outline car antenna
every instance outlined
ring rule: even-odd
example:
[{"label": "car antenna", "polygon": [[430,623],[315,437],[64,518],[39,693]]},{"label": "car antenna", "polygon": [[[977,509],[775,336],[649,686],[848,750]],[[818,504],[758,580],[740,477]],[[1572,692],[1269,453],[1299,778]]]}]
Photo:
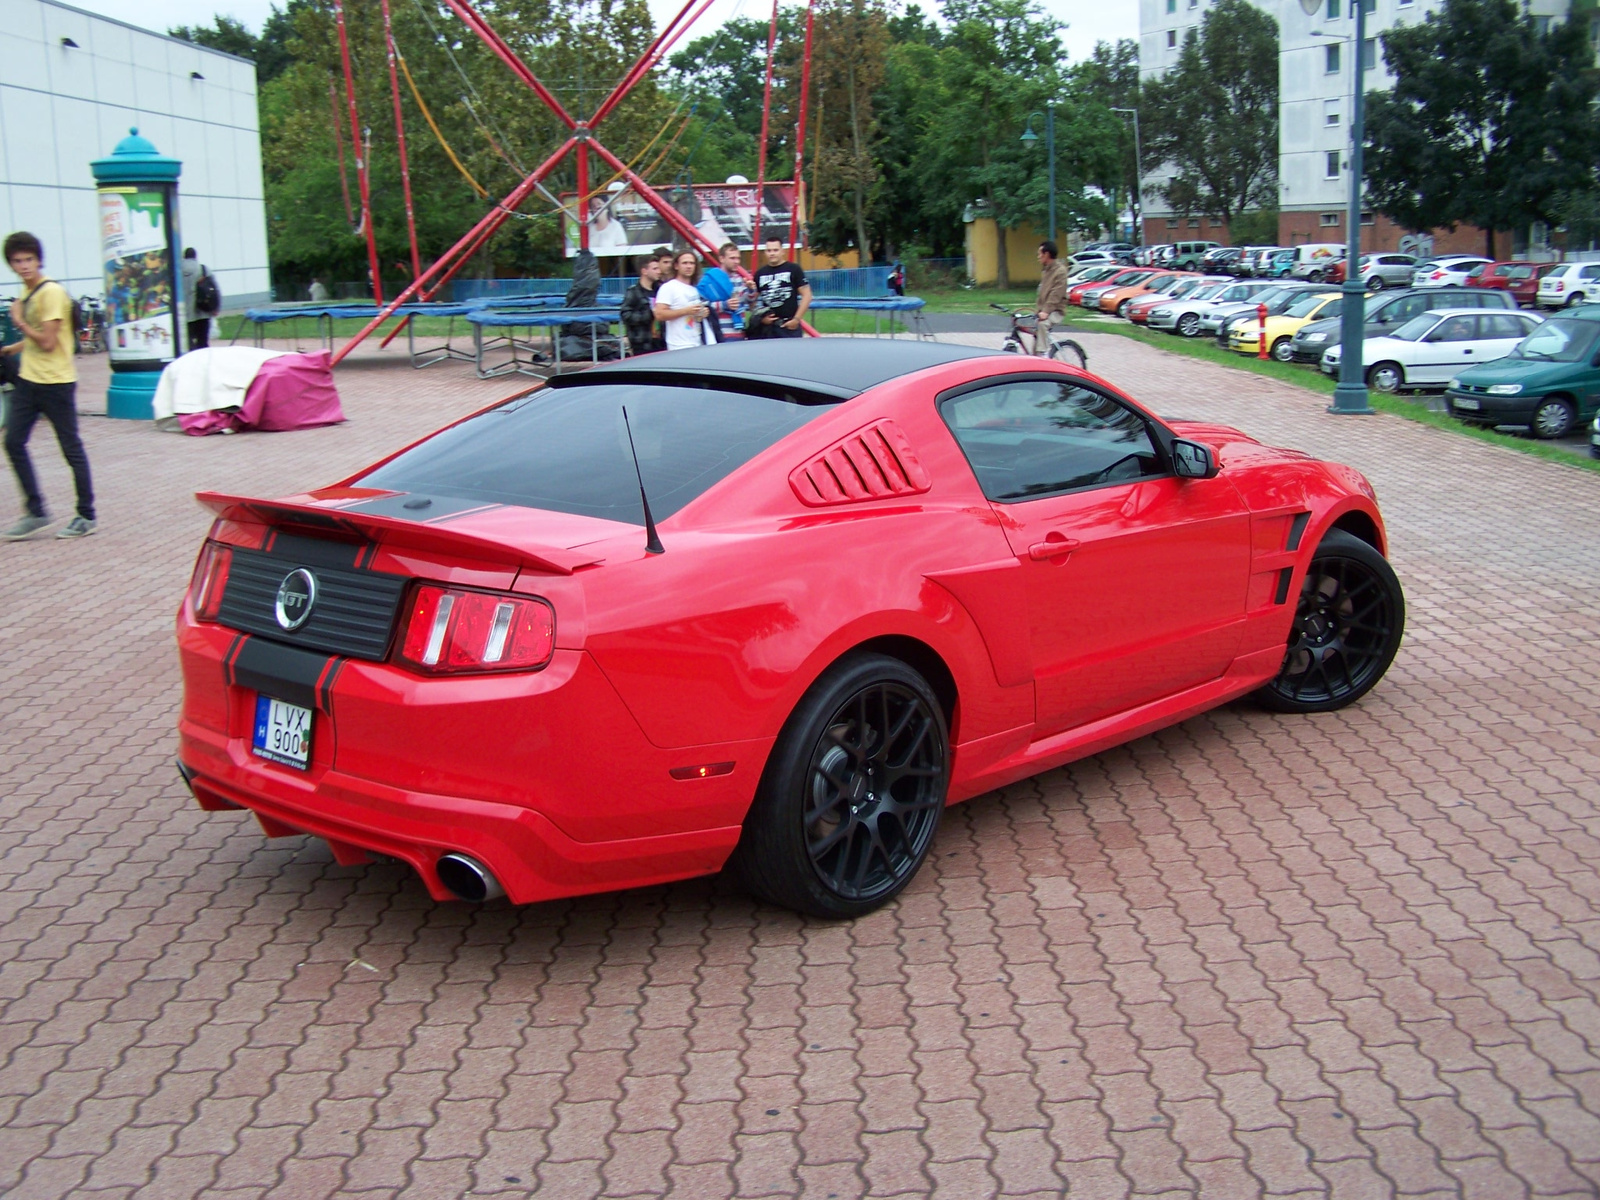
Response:
[{"label": "car antenna", "polygon": [[664,547],[659,538],[642,479],[642,474],[625,404],[622,408],[622,413],[639,484],[644,519],[647,536],[646,551],[651,554],[664,554]]}]

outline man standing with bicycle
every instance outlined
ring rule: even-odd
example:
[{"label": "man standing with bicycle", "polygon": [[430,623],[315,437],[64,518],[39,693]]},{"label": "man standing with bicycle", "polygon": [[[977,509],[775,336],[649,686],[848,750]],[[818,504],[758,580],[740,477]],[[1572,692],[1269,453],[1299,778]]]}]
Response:
[{"label": "man standing with bicycle", "polygon": [[1058,249],[1055,242],[1047,240],[1039,245],[1037,254],[1041,267],[1041,277],[1036,299],[1036,320],[1033,353],[1037,356],[1048,356],[1050,349],[1050,328],[1062,323],[1067,305],[1068,289],[1068,270],[1058,259]]},{"label": "man standing with bicycle", "polygon": [[0,534],[0,539],[20,542],[51,523],[26,446],[34,425],[41,415],[53,425],[62,454],[73,471],[77,497],[77,515],[57,533],[57,538],[79,538],[93,533],[97,527],[88,458],[79,434],[75,401],[76,376],[73,355],[72,299],[63,286],[43,275],[43,251],[39,240],[30,233],[17,232],[7,236],[2,246],[6,261],[25,286],[25,294],[12,304],[10,319],[24,340],[0,348],[0,354],[20,356],[20,365],[6,420],[4,446],[24,495],[26,511],[16,524]]}]

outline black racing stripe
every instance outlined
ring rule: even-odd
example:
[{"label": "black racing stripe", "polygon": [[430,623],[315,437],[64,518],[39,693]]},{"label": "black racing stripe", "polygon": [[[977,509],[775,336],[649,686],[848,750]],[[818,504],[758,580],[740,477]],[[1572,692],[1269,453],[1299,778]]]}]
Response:
[{"label": "black racing stripe", "polygon": [[317,685],[317,707],[332,716],[332,691],[336,680],[346,660],[340,657],[330,659]]},{"label": "black racing stripe", "polygon": [[1295,515],[1291,524],[1286,546],[1286,551],[1296,551],[1300,544],[1311,515],[1310,512],[1302,512]]},{"label": "black racing stripe", "polygon": [[237,685],[307,708],[317,708],[317,686],[332,660],[330,656],[276,643],[262,638],[248,638],[237,657],[234,667],[234,681]]},{"label": "black racing stripe", "polygon": [[279,531],[276,535],[271,551],[275,556],[292,562],[297,565],[352,569],[361,566],[361,559],[367,544],[306,537],[292,533]]},{"label": "black racing stripe", "polygon": [[436,494],[419,494],[402,492],[367,500],[340,510],[341,512],[390,517],[419,522],[431,521],[465,512],[495,506],[480,499],[472,499]]}]

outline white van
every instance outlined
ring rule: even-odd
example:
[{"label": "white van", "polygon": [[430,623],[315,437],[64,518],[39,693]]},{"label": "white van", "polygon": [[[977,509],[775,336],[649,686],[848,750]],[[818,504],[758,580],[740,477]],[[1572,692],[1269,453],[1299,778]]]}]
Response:
[{"label": "white van", "polygon": [[1331,264],[1345,257],[1346,247],[1343,243],[1310,243],[1293,247],[1295,255],[1288,275],[1294,278],[1320,282],[1328,275]]}]

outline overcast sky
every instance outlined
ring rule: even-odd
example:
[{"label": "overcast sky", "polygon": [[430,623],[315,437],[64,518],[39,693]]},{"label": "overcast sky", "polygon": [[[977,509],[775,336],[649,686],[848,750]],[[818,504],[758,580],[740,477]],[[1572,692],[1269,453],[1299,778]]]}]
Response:
[{"label": "overcast sky", "polygon": [[[271,0],[142,0],[131,17],[128,0],[68,0],[72,5],[161,32],[178,25],[208,25],[217,13],[234,16],[258,34],[271,6]],[[1138,37],[1138,5],[1132,0],[1039,0],[1045,9],[1069,25],[1064,39],[1072,61],[1088,56],[1097,41]],[[747,16],[771,12],[764,0],[716,0],[696,28],[697,34],[709,31],[736,12]],[[681,0],[649,0],[658,23],[667,19],[681,6]],[[936,9],[935,0],[923,0],[924,9]]]}]

